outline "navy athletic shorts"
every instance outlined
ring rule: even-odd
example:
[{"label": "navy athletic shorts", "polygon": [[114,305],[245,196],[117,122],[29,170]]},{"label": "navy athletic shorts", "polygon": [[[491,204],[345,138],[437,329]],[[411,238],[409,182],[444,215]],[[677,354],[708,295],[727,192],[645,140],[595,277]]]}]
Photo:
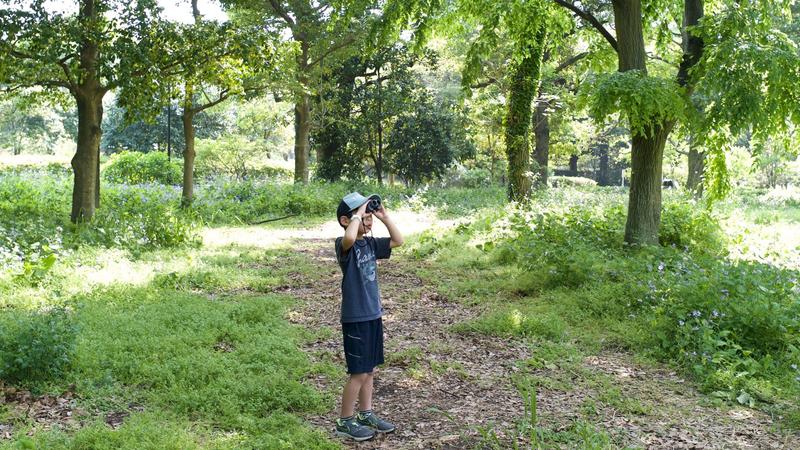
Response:
[{"label": "navy athletic shorts", "polygon": [[374,320],[361,322],[347,323],[342,324],[343,338],[346,364],[347,362],[347,372],[350,374],[371,373],[376,366],[384,363],[384,345],[382,319],[380,318]]}]

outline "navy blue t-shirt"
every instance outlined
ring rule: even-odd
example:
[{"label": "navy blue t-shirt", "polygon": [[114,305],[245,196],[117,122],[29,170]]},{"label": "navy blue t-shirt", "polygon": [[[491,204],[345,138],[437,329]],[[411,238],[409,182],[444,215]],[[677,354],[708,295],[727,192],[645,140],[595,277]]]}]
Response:
[{"label": "navy blue t-shirt", "polygon": [[361,240],[356,240],[351,248],[343,255],[341,248],[343,237],[338,237],[335,243],[335,248],[338,262],[343,272],[342,291],[341,323],[349,323],[367,321],[376,319],[382,316],[382,310],[377,279],[377,259],[385,259],[390,257],[391,253],[390,238],[379,238],[365,237]]}]

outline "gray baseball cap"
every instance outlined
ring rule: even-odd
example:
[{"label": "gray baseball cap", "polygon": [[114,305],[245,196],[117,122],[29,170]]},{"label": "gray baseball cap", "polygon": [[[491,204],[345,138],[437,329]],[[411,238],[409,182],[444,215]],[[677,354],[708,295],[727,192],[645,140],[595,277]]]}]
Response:
[{"label": "gray baseball cap", "polygon": [[342,216],[348,216],[349,218],[351,212],[357,209],[372,198],[378,198],[380,201],[380,196],[376,194],[373,194],[368,197],[364,196],[358,192],[353,192],[344,196],[340,202],[337,209],[337,219]]}]

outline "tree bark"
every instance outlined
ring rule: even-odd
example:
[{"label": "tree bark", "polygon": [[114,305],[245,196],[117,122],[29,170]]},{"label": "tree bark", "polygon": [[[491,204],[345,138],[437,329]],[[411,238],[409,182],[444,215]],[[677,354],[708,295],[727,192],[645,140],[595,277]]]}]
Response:
[{"label": "tree bark", "polygon": [[[704,45],[702,38],[694,34],[690,28],[698,25],[704,14],[704,0],[684,0],[684,16],[683,49],[684,53],[677,76],[677,80],[680,85],[686,87],[690,95],[694,84],[689,76],[689,70],[698,63],[702,56]],[[705,153],[693,146],[695,140],[690,137],[689,144],[690,148],[687,157],[688,168],[687,187],[697,198],[701,197],[703,192],[703,178],[705,166]]]},{"label": "tree bark", "polygon": [[661,193],[662,168],[663,152],[667,137],[670,131],[668,127],[654,125],[653,136],[634,136],[632,142],[632,157],[630,190],[628,210],[625,232],[625,242],[632,244],[658,244],[658,238],[662,198]]},{"label": "tree bark", "polygon": [[[103,109],[102,101],[107,89],[101,85],[97,77],[97,62],[99,55],[99,47],[97,43],[87,38],[81,44],[79,65],[81,74],[79,82],[70,89],[77,103],[78,115],[78,131],[76,152],[71,162],[74,173],[73,198],[70,218],[73,224],[90,220],[100,204],[99,158]],[[79,17],[82,22],[89,22],[97,18],[98,12],[94,0],[87,0],[81,3]]]},{"label": "tree bark", "polygon": [[573,155],[570,155],[569,164],[569,168],[570,172],[573,172],[573,176],[577,176],[578,164],[579,156],[575,154],[571,154]]},{"label": "tree bark", "polygon": [[[658,244],[658,234],[660,225],[662,164],[664,146],[672,125],[668,123],[652,123],[646,129],[644,135],[632,135],[631,180],[624,242],[631,244]],[[618,67],[620,72],[638,70],[646,74],[646,57],[642,27],[641,0],[613,0],[613,5],[618,47]]]},{"label": "tree bark", "polygon": [[526,54],[523,58],[512,70],[511,81],[505,127],[506,150],[508,161],[508,196],[511,201],[521,201],[529,196],[531,185],[531,181],[528,175],[530,168],[530,135],[529,131],[531,123],[532,102],[536,95],[539,83],[540,67],[543,53],[545,30],[543,26],[537,33],[536,46],[525,49]]},{"label": "tree bark", "polygon": [[698,198],[702,196],[703,190],[703,178],[705,166],[705,152],[702,151],[696,148],[690,143],[690,148],[687,156],[688,166],[687,189],[692,192],[694,196]]},{"label": "tree bark", "polygon": [[193,168],[196,155],[195,144],[195,140],[196,132],[193,124],[194,112],[189,103],[188,107],[184,107],[184,112],[182,116],[182,120],[185,144],[183,168],[183,180],[181,206],[186,207],[190,206],[193,201]]},{"label": "tree bark", "polygon": [[307,184],[309,180],[308,160],[309,154],[310,111],[310,99],[308,94],[302,93],[300,99],[296,102],[295,111],[295,183],[300,183]]},{"label": "tree bark", "polygon": [[535,186],[541,188],[547,188],[548,184],[548,168],[550,132],[549,127],[549,117],[546,110],[548,105],[545,101],[540,98],[537,102],[535,118],[535,141],[534,160],[536,164],[536,174],[538,175],[535,180]]},{"label": "tree bark", "polygon": [[601,142],[596,147],[599,164],[597,175],[597,183],[601,186],[610,186],[609,161],[609,145],[605,142]]},{"label": "tree bark", "polygon": [[99,154],[103,108],[102,104],[103,92],[94,91],[86,93],[78,92],[76,98],[78,113],[78,125],[77,148],[76,153],[72,159],[71,164],[74,171],[74,179],[71,220],[74,224],[90,220],[99,204]]},{"label": "tree bark", "polygon": [[376,173],[377,183],[382,186],[383,184],[383,127],[382,121],[383,117],[382,102],[382,87],[380,71],[380,66],[376,67],[377,82],[378,102],[377,106],[378,110],[377,139],[377,150]]}]

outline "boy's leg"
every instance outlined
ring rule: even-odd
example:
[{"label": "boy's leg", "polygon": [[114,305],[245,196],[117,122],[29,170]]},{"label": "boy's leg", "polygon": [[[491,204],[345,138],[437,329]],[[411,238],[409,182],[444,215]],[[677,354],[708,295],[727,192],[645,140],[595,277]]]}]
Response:
[{"label": "boy's leg", "polygon": [[359,411],[367,411],[372,409],[373,384],[374,380],[374,372],[371,372],[363,375],[367,375],[366,376],[360,388],[358,395],[358,399]]},{"label": "boy's leg", "polygon": [[366,374],[363,373],[359,374],[351,374],[350,377],[344,387],[343,392],[340,418],[336,422],[336,434],[340,436],[347,437],[359,441],[366,440],[372,438],[375,434],[372,428],[359,423],[354,412],[355,401],[366,379]]},{"label": "boy's leg", "polygon": [[[344,387],[343,392],[341,409],[340,413],[340,417],[344,418],[353,416],[355,408],[355,402],[358,397],[360,401],[360,393],[368,377],[367,373],[362,373],[360,374],[351,374],[347,382]],[[372,388],[370,383],[370,398]]]}]

